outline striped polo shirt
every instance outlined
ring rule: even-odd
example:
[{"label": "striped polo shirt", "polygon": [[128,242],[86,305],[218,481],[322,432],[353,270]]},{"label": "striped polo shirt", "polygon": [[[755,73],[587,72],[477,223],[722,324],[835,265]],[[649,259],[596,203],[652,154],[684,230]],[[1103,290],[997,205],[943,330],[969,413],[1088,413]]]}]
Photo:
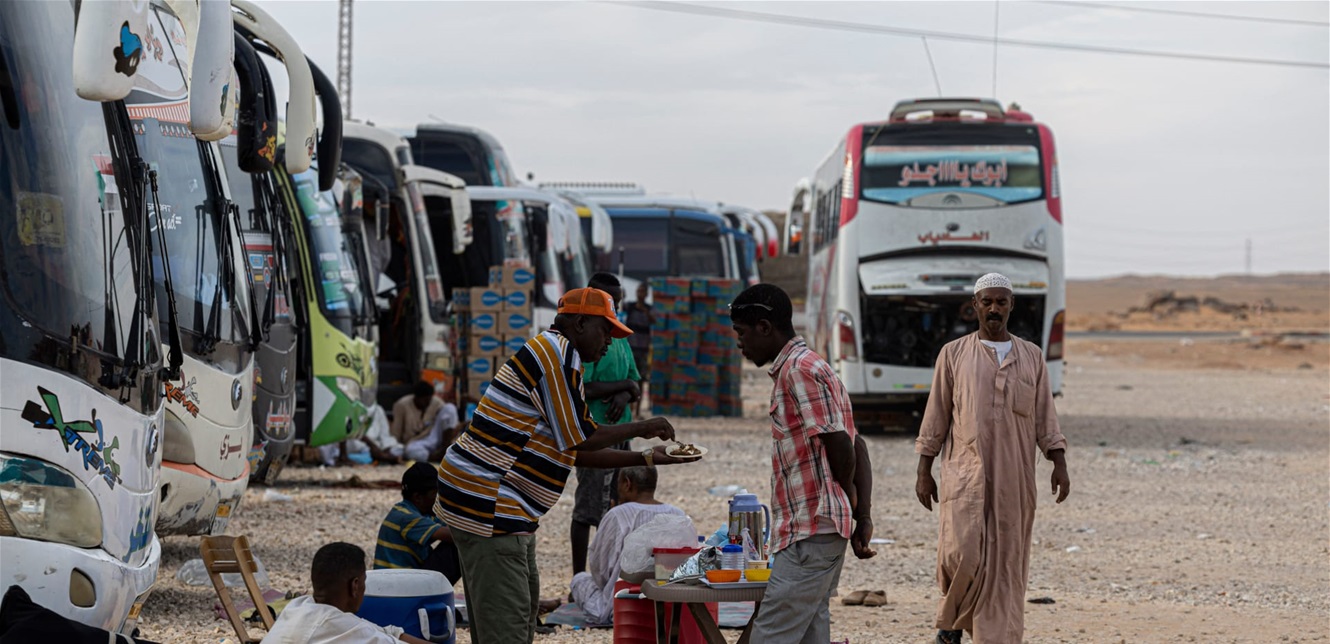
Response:
[{"label": "striped polo shirt", "polygon": [[498,371],[476,409],[467,431],[449,448],[439,468],[439,495],[434,511],[450,527],[485,537],[535,531],[542,516],[558,501],[575,460],[574,448],[591,436],[598,427],[589,414],[584,397],[581,359],[568,340],[555,330],[547,330],[531,340]]},{"label": "striped polo shirt", "polygon": [[395,504],[381,524],[374,554],[374,568],[419,568],[431,553],[431,541],[437,530],[443,528],[434,518],[425,516],[409,501],[404,500]]}]

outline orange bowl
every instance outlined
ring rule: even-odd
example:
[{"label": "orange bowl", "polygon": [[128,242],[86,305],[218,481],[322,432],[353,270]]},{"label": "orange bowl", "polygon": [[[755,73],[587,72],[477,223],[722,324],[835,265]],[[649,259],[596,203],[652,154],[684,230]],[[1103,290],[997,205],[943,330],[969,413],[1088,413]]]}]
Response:
[{"label": "orange bowl", "polygon": [[706,573],[707,580],[713,583],[727,583],[738,582],[743,571],[735,570],[708,570]]}]

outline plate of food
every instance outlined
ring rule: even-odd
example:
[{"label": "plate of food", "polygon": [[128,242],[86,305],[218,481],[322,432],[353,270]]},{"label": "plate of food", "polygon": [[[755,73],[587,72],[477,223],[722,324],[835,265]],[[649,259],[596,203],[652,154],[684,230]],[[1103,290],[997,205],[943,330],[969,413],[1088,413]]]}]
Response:
[{"label": "plate of food", "polygon": [[707,448],[688,443],[677,442],[666,447],[666,454],[672,457],[686,459],[700,459],[708,452]]}]

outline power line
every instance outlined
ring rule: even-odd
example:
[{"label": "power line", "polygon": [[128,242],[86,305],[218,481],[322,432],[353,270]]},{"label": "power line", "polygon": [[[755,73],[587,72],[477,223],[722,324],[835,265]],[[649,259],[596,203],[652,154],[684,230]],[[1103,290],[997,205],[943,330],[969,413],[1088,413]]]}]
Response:
[{"label": "power line", "polygon": [[926,37],[921,37],[929,63],[936,89],[939,97],[943,96],[939,78],[935,64]]},{"label": "power line", "polygon": [[1130,5],[1124,5],[1090,2],[1059,0],[1031,0],[1041,4],[1118,10],[1130,12],[1138,12],[1201,18],[1225,19],[1252,22],[1261,22],[1323,27],[1330,26],[1330,22],[1325,22],[1310,20],[1252,16],[1245,16],[1165,9],[1141,6],[1141,2]]},{"label": "power line", "polygon": [[630,2],[607,0],[609,4],[614,4],[627,7],[785,25],[864,33],[939,39],[990,44],[995,41],[1003,45],[1124,55],[1204,61],[1322,69],[1330,69],[1330,63],[1171,52],[1005,38],[993,38],[950,32],[942,32],[849,22],[692,4],[685,2],[668,2],[657,0]]}]

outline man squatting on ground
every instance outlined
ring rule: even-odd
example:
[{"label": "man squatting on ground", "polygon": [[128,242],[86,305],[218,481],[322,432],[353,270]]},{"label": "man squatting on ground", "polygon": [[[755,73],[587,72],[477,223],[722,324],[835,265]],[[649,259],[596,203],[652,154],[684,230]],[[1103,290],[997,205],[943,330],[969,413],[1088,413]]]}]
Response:
[{"label": "man squatting on ground", "polygon": [[[594,362],[583,362],[583,385],[588,408],[592,418],[598,425],[627,423],[632,421],[633,404],[641,397],[640,379],[631,348],[626,338],[614,338],[610,347],[602,358]],[[596,468],[576,467],[578,486],[575,491],[573,512],[570,527],[571,561],[574,575],[585,571],[591,526],[600,526],[602,518],[616,501],[617,470]],[[602,272],[592,275],[587,287],[602,290],[611,296],[617,307],[623,295],[619,280],[614,275]],[[628,449],[627,442],[613,447],[617,449]]]},{"label": "man squatting on ground", "polygon": [[791,300],[781,288],[762,283],[744,290],[729,307],[741,355],[759,366],[773,364],[769,371],[774,383],[771,399],[772,466],[772,571],[760,610],[755,619],[752,640],[766,644],[824,644],[830,640],[829,600],[837,588],[848,538],[858,558],[865,559],[877,554],[869,548],[873,530],[871,519],[872,473],[866,446],[854,425],[848,393],[828,363],[810,349],[793,329]]},{"label": "man squatting on ground", "polygon": [[559,300],[554,326],[529,341],[498,370],[464,434],[448,449],[438,469],[438,497],[434,513],[449,526],[461,556],[473,642],[480,644],[510,644],[534,640],[540,589],[535,535],[541,517],[558,501],[573,466],[610,468],[686,462],[668,455],[663,444],[640,452],[606,449],[634,438],[674,439],[674,428],[663,417],[600,428],[590,417],[583,392],[582,363],[602,359],[614,337],[625,337],[632,332],[618,321],[610,295],[596,289],[582,288],[569,291]]},{"label": "man squatting on ground", "polygon": [[[1036,500],[1036,449],[1054,463],[1050,484],[1059,504],[1069,495],[1070,483],[1064,456],[1067,443],[1059,428],[1044,354],[1038,345],[1013,336],[1006,330],[1014,299],[1011,280],[997,273],[981,276],[974,288],[974,305],[981,321],[978,331],[946,344],[937,359],[931,390],[916,447],[919,456],[916,489],[918,501],[931,512],[934,501],[939,508],[938,583],[942,593],[936,619],[938,644],[959,644],[964,629],[978,644],[1023,642],[1023,614]],[[941,495],[931,472],[934,459],[941,453]]]},{"label": "man squatting on ground", "polygon": [[400,627],[376,625],[355,615],[363,601],[366,589],[365,553],[358,546],[341,542],[326,544],[316,552],[311,565],[312,594],[295,598],[283,609],[272,628],[262,640],[264,644],[388,644],[400,641],[415,644],[428,644],[425,640],[405,634]]},{"label": "man squatting on ground", "polygon": [[443,573],[451,584],[455,585],[461,580],[461,566],[457,549],[453,543],[451,531],[434,517],[433,509],[437,494],[437,474],[434,466],[424,462],[416,462],[404,472],[402,480],[402,501],[392,507],[381,524],[374,554],[374,569],[424,569]]}]

